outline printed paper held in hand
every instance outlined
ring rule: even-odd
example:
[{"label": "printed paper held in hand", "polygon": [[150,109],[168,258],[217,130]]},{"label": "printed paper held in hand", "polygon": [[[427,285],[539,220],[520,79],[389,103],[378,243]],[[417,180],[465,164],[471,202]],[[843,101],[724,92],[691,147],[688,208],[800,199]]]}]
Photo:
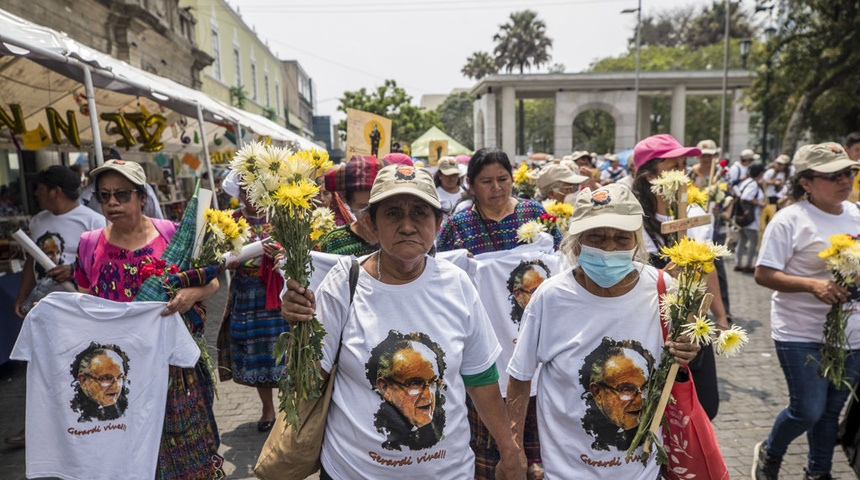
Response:
[{"label": "printed paper held in hand", "polygon": [[[57,266],[21,229],[12,234],[12,236],[29,255],[33,257],[35,261],[47,271]],[[77,290],[72,282],[66,281],[61,284],[63,288],[71,292],[76,292]]]},{"label": "printed paper held in hand", "polygon": [[250,259],[263,255],[264,251],[263,244],[272,241],[268,237],[267,239],[254,242],[243,246],[241,252],[237,255],[228,254],[224,256],[224,261],[225,265],[229,265],[233,261],[243,262]]}]

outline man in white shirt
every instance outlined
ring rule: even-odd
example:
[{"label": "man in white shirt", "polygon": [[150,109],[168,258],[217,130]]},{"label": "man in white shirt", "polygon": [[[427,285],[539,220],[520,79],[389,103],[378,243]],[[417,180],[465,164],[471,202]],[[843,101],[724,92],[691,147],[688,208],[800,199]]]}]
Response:
[{"label": "man in white shirt", "polygon": [[728,176],[728,183],[730,188],[734,189],[739,183],[747,178],[749,166],[760,158],[760,155],[756,154],[750,149],[745,149],[741,152],[740,159],[733,164],[729,169]]},{"label": "man in white shirt", "polygon": [[[32,218],[29,224],[30,238],[55,262],[57,266],[47,271],[36,265],[34,259],[28,255],[23,268],[22,277],[14,307],[16,315],[23,318],[32,305],[31,295],[40,281],[45,294],[54,289],[61,283],[72,280],[76,254],[79,240],[84,232],[105,227],[105,218],[79,204],[80,177],[68,167],[53,164],[31,177],[36,185],[34,194],[41,211]],[[25,445],[25,436],[23,430],[17,434],[6,438],[6,444],[21,446]]]}]

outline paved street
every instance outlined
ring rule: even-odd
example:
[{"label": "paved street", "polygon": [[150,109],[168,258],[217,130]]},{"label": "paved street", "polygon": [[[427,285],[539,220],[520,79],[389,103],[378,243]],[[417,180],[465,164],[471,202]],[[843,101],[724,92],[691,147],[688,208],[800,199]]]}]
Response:
[{"label": "paved street", "polygon": [[[776,415],[787,402],[786,386],[769,335],[769,291],[755,285],[752,276],[729,271],[731,302],[736,322],[749,330],[751,341],[742,354],[733,358],[717,358],[722,402],[715,426],[723,453],[729,466],[732,478],[749,478],[753,445],[765,437]],[[221,453],[226,459],[225,471],[229,479],[254,478],[252,469],[265,438],[255,427],[260,414],[260,404],[255,390],[231,382],[219,385],[215,407],[222,440]],[[24,367],[13,362],[0,368],[0,438],[14,434],[24,426]],[[0,478],[13,480],[24,479],[24,450],[0,445]],[[801,478],[805,463],[806,441],[802,436],[791,447],[782,471],[782,478]],[[210,320],[207,337],[213,346],[226,298],[223,288],[209,306]],[[844,480],[855,478],[841,450],[836,449],[833,476]]]}]

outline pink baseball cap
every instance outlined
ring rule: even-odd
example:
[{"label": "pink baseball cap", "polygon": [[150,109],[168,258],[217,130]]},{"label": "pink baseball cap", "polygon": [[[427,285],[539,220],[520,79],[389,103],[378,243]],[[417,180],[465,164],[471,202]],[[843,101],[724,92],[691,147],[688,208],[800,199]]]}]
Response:
[{"label": "pink baseball cap", "polygon": [[659,159],[698,156],[702,154],[701,149],[694,147],[685,147],[678,142],[675,138],[668,134],[660,134],[645,138],[635,145],[633,154],[634,158],[634,163],[637,169],[652,159]]}]

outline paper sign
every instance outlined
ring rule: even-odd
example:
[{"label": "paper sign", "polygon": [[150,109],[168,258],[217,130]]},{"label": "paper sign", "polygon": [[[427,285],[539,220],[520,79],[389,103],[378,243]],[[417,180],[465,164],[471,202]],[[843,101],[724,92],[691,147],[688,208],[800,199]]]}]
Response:
[{"label": "paper sign", "polygon": [[440,158],[448,155],[448,140],[430,140],[428,148],[428,160],[429,166],[437,166],[438,162]]},{"label": "paper sign", "polygon": [[36,129],[28,131],[22,134],[24,149],[32,151],[41,149],[50,145],[51,140],[44,126],[40,123]]},{"label": "paper sign", "polygon": [[374,155],[379,159],[390,153],[391,133],[391,119],[367,112],[351,109],[346,109],[347,115],[347,135],[346,156],[347,160],[353,155]]}]

